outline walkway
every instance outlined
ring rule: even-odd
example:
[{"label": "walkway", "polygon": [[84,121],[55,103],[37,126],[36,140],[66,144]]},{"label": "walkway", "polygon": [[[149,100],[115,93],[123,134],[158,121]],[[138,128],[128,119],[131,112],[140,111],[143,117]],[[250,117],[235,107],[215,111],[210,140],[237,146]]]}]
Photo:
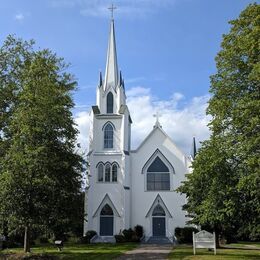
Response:
[{"label": "walkway", "polygon": [[116,259],[119,260],[140,260],[145,259],[152,260],[150,259],[157,260],[167,259],[168,255],[171,251],[173,247],[172,245],[161,245],[145,244],[141,244],[140,246],[130,251],[128,251],[124,254]]}]

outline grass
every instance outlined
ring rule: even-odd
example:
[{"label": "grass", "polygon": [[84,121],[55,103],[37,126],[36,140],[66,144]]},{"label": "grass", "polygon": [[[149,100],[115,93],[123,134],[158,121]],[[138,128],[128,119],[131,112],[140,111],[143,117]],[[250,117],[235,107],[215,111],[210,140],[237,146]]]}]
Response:
[{"label": "grass", "polygon": [[209,251],[206,249],[196,249],[196,255],[193,255],[193,250],[192,246],[177,246],[176,248],[175,246],[169,256],[169,259],[180,260],[213,260],[223,260],[227,259],[227,260],[231,259],[236,260],[246,260],[244,259],[253,260],[259,260],[260,258],[260,250],[256,250],[243,248],[239,249],[229,249],[227,248],[217,249],[217,256],[216,254],[215,256],[213,251]]},{"label": "grass", "polygon": [[92,260],[96,259],[105,260],[113,259],[119,256],[125,252],[134,248],[138,245],[134,243],[128,243],[124,244],[105,244],[75,245],[77,244],[71,245],[65,245],[62,251],[60,253],[55,246],[48,245],[44,246],[32,247],[31,253],[27,254],[23,253],[23,248],[6,249],[0,252],[0,259],[20,259],[23,257],[27,257],[27,259],[73,259],[78,260],[85,259]]},{"label": "grass", "polygon": [[[65,244],[63,251],[59,252],[55,246],[51,245],[45,245],[34,247],[33,246],[30,254],[24,254],[22,248],[6,249],[0,252],[0,259],[17,259],[15,260],[22,259],[70,259],[81,260],[85,259],[92,260],[96,259],[101,260],[108,260],[116,258],[125,252],[133,249],[139,244],[131,243],[127,243],[125,244],[92,244],[88,245],[86,244],[82,245],[78,244]],[[196,249],[197,253],[194,257],[192,246],[186,245],[174,247],[169,256],[169,259],[180,260],[178,259],[187,260],[223,260],[227,259],[240,260],[260,260],[260,243],[241,242],[237,244],[230,244],[229,247],[236,247],[241,246],[241,248],[225,248],[217,249],[217,255],[215,256],[213,252],[206,249]],[[251,249],[254,245],[256,249]],[[248,248],[248,246],[252,247]]]},{"label": "grass", "polygon": [[247,248],[256,247],[260,249],[260,243],[254,242],[237,242],[239,243],[235,243],[227,244],[226,248],[227,247],[236,247]]}]

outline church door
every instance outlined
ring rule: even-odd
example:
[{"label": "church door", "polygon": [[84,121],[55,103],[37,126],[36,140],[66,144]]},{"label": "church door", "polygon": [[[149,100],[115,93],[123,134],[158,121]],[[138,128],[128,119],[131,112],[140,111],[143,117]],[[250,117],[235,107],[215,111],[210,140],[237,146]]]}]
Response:
[{"label": "church door", "polygon": [[153,235],[153,236],[157,236],[164,237],[166,236],[166,232],[165,217],[165,212],[163,208],[159,205],[158,205],[154,208],[152,216]]},{"label": "church door", "polygon": [[100,216],[100,236],[113,236],[114,219],[113,212],[112,208],[107,204],[106,204],[101,211]]}]

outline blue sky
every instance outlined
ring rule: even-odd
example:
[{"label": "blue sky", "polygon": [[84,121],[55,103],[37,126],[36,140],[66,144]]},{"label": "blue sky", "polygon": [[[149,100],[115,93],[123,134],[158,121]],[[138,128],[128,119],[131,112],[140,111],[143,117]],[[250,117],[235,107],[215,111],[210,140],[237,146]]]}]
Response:
[{"label": "blue sky", "polygon": [[[222,34],[227,33],[230,27],[228,21],[237,17],[246,6],[255,1],[242,0],[114,0],[113,2],[117,7],[115,14],[115,20],[118,62],[125,79],[129,105],[136,126],[133,125],[133,146],[137,146],[145,135],[151,130],[153,120],[151,116],[144,127],[143,117],[134,109],[138,105],[144,105],[136,100],[147,98],[149,112],[160,111],[162,115],[162,124],[176,142],[186,153],[193,134],[200,140],[206,139],[209,133],[206,127],[209,118],[205,116],[205,110],[210,82],[208,77],[215,72],[215,64],[214,59],[220,48]],[[95,101],[95,90],[98,79],[99,69],[104,73],[110,14],[107,8],[112,1],[100,0],[48,0],[42,1],[26,0],[1,1],[0,14],[0,45],[8,34],[14,34],[25,39],[36,39],[36,45],[42,48],[49,48],[71,63],[70,71],[75,75],[78,81],[78,90],[74,95],[76,106],[74,113],[81,132],[81,142],[87,145],[88,112],[89,108]],[[193,124],[187,125],[186,120],[190,120]],[[180,127],[182,121],[185,127]],[[171,128],[179,128],[178,131]]]}]

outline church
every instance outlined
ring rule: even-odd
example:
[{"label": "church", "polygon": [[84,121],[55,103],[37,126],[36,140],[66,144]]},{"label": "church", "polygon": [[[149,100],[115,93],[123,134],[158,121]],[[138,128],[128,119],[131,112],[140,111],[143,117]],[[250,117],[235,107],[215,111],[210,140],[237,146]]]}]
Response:
[{"label": "church", "polygon": [[148,241],[153,238],[163,238],[175,242],[174,232],[176,227],[184,227],[189,219],[182,207],[185,203],[185,195],[180,194],[175,191],[185,179],[185,174],[190,172],[192,156],[185,156],[163,129],[157,117],[155,124],[149,135],[142,142],[136,150],[131,150],[131,130],[132,120],[126,101],[124,79],[118,69],[115,34],[114,18],[111,18],[105,74],[103,79],[101,72],[96,92],[96,105],[92,106],[89,139],[88,168],[87,181],[85,200],[85,207],[84,234],[89,230],[94,230],[97,234],[90,242],[115,242],[114,235],[120,234],[125,229],[133,228],[137,225],[141,225],[144,230],[144,241]]}]

